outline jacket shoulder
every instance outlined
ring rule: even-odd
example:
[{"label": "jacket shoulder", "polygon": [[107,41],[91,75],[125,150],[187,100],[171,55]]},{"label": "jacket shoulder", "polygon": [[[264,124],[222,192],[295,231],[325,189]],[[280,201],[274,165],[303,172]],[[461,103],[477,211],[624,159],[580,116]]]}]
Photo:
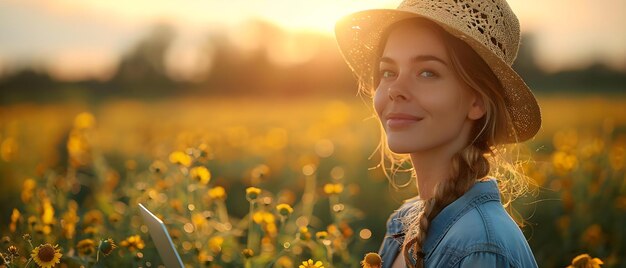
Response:
[{"label": "jacket shoulder", "polygon": [[441,242],[444,248],[453,249],[457,252],[457,257],[465,257],[474,255],[478,253],[487,253],[507,259],[514,266],[518,266],[527,263],[535,263],[535,261],[526,239],[518,226],[505,210],[500,202],[487,202],[477,206],[461,216],[450,228]]}]

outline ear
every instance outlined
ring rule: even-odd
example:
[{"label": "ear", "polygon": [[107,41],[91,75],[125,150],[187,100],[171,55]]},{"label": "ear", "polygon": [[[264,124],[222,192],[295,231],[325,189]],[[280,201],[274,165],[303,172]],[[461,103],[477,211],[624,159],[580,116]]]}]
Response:
[{"label": "ear", "polygon": [[486,110],[483,98],[481,94],[477,92],[475,92],[471,95],[472,97],[471,104],[470,108],[468,112],[468,118],[472,120],[477,120],[479,119],[485,114]]}]

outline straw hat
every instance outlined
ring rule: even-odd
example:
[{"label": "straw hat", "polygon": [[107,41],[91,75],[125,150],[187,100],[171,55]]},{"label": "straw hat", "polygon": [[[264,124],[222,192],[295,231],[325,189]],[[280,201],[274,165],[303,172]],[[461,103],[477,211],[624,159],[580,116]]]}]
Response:
[{"label": "straw hat", "polygon": [[401,20],[418,17],[426,18],[436,23],[449,33],[464,41],[480,55],[499,79],[503,86],[506,105],[508,111],[513,121],[511,126],[517,134],[517,141],[512,130],[507,135],[506,142],[512,143],[525,141],[533,137],[541,127],[541,119],[540,110],[536,100],[529,88],[518,74],[511,67],[517,55],[520,42],[519,21],[505,0],[405,0],[395,9],[376,9],[357,12],[349,15],[339,20],[336,25],[335,30],[337,41],[344,58],[355,74],[364,81],[370,81],[373,74],[373,64],[377,64],[377,55],[381,36],[388,26]]}]

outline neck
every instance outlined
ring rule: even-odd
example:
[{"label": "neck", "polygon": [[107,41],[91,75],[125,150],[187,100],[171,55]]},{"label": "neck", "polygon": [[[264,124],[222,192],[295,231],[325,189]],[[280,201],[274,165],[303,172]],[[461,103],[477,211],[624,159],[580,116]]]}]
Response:
[{"label": "neck", "polygon": [[431,154],[425,154],[411,153],[411,159],[416,175],[418,192],[419,192],[420,199],[425,200],[432,198],[434,195],[435,186],[440,182],[447,179],[450,175],[451,163],[452,155],[444,154],[443,153],[435,155]]},{"label": "neck", "polygon": [[426,200],[434,197],[435,191],[435,186],[439,183],[449,178],[453,175],[451,171],[452,167],[452,159],[454,155],[462,150],[469,141],[468,136],[470,127],[467,124],[462,130],[459,136],[451,141],[442,146],[439,146],[416,152],[410,154],[411,161],[415,171],[419,195],[421,200]]}]

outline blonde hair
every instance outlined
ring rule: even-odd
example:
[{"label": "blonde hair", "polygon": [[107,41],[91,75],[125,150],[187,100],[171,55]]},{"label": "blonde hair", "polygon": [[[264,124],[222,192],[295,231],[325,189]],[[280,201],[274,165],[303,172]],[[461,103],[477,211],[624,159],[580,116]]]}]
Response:
[{"label": "blonde hair", "polygon": [[[474,123],[471,133],[473,139],[467,146],[453,156],[451,176],[435,186],[433,198],[416,203],[402,219],[405,236],[402,248],[407,266],[414,267],[409,259],[411,255],[417,260],[416,267],[423,267],[423,257],[422,246],[426,238],[430,222],[448,205],[464,194],[475,182],[489,175],[496,178],[504,206],[521,226],[523,221],[516,215],[510,204],[513,200],[527,192],[529,179],[522,170],[523,162],[519,161],[517,142],[509,145],[506,139],[510,131],[518,142],[517,136],[512,125],[511,118],[505,106],[505,100],[502,94],[502,85],[493,72],[480,56],[464,42],[448,33],[435,23],[425,19],[416,18],[402,21],[387,28],[378,47],[381,56],[388,33],[398,24],[411,23],[423,23],[435,29],[442,36],[454,70],[459,78],[484,99],[486,114]],[[381,138],[380,143],[376,150],[380,150],[380,165],[385,175],[396,190],[410,185],[413,180],[401,185],[396,185],[393,178],[398,171],[410,171],[412,179],[416,177],[414,168],[400,169],[410,159],[408,155],[400,155],[392,152],[388,146],[384,128],[380,124]],[[378,65],[373,63],[373,73],[370,81],[359,81],[359,91],[371,97],[378,84]],[[386,159],[390,162],[389,173],[385,165]],[[513,156],[517,160],[507,159],[507,155]]]}]

